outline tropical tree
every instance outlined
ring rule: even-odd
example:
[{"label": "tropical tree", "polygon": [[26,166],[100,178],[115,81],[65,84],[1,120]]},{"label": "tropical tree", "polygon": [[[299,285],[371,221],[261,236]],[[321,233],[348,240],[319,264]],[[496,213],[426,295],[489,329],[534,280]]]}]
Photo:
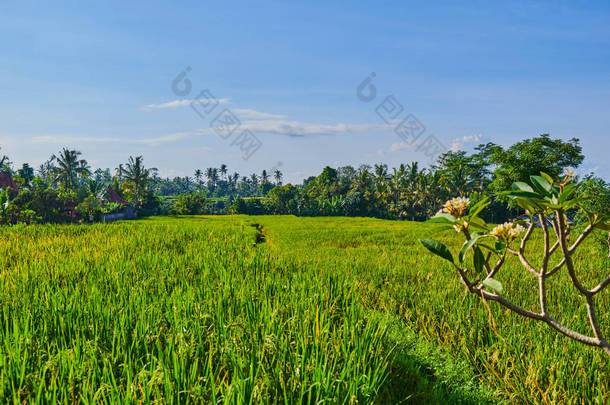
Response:
[{"label": "tropical tree", "polygon": [[22,168],[17,171],[19,176],[25,181],[25,186],[29,186],[31,182],[34,178],[35,177],[34,168],[30,167],[28,163],[23,163]]},{"label": "tropical tree", "polygon": [[218,169],[216,168],[211,168],[211,167],[206,169],[206,176],[208,180],[207,182],[208,188],[213,189],[215,188],[217,184],[219,179],[218,174]]},{"label": "tropical tree", "polygon": [[87,178],[90,172],[87,162],[83,159],[78,158],[83,154],[79,151],[63,148],[59,155],[52,155],[51,160],[54,164],[52,171],[53,178],[52,182],[55,184],[59,184],[63,187],[64,191],[73,190],[77,187],[79,178]]},{"label": "tropical tree", "polygon": [[544,172],[554,177],[558,177],[565,168],[577,168],[582,162],[584,158],[578,139],[574,138],[566,142],[559,139],[551,139],[547,133],[540,136],[519,142],[506,149],[491,143],[480,146],[480,154],[489,156],[490,162],[495,165],[494,178],[491,187],[494,191],[499,192],[509,189],[514,182],[528,182],[531,176]]},{"label": "tropical tree", "polygon": [[283,174],[282,173],[279,169],[276,169],[274,172],[274,177],[276,181],[276,185],[281,185],[282,183]]},{"label": "tropical tree", "polygon": [[196,169],[194,175],[195,179],[199,188],[202,188],[203,173],[201,169]]},{"label": "tropical tree", "polygon": [[151,176],[158,170],[155,168],[145,168],[143,164],[143,157],[141,156],[134,157],[130,156],[128,161],[122,169],[122,176],[124,183],[124,188],[132,195],[133,201],[136,207],[141,207],[143,202],[143,197],[151,180]]},{"label": "tropical tree", "polygon": [[440,156],[435,168],[441,175],[441,183],[446,192],[450,195],[455,195],[466,196],[475,191],[481,191],[488,185],[490,181],[488,176],[487,163],[481,160],[477,154],[469,156],[465,151],[448,151]]},{"label": "tropical tree", "polygon": [[250,177],[250,181],[253,187],[257,187],[259,182],[259,177],[254,173],[252,173]]},{"label": "tropical tree", "polygon": [[97,181],[93,179],[89,179],[87,183],[87,190],[90,196],[92,196],[98,199],[104,198],[103,197],[105,192],[106,192],[106,188],[104,183]]},{"label": "tropical tree", "polygon": [[263,170],[261,174],[261,182],[264,184],[268,183],[270,177],[266,170]]},{"label": "tropical tree", "polygon": [[3,155],[0,158],[0,172],[6,172],[10,173],[12,171],[11,168],[11,163],[8,157],[9,156]]},{"label": "tropical tree", "polygon": [[383,182],[385,181],[387,176],[388,166],[385,164],[375,164],[375,165],[374,169],[376,178],[378,182]]},{"label": "tropical tree", "polygon": [[44,181],[48,183],[52,182],[53,175],[53,171],[54,167],[52,159],[48,159],[48,160],[41,164],[38,168],[38,176]]},{"label": "tropical tree", "polygon": [[226,179],[227,171],[227,165],[225,164],[221,164],[219,171],[222,178],[222,179]]}]

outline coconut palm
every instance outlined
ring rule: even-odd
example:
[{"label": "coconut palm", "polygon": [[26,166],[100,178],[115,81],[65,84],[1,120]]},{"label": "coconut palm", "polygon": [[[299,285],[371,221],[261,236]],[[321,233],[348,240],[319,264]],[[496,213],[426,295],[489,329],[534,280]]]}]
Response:
[{"label": "coconut palm", "polygon": [[375,174],[377,178],[378,182],[382,182],[386,180],[387,176],[388,166],[385,164],[375,164]]},{"label": "coconut palm", "polygon": [[3,155],[0,159],[0,171],[4,172],[6,171],[10,171],[10,161],[8,157],[9,156]]},{"label": "coconut palm", "polygon": [[122,177],[127,189],[131,192],[136,207],[140,207],[143,202],[143,197],[147,187],[150,182],[153,175],[158,170],[155,168],[145,168],[143,164],[143,157],[141,156],[134,157],[130,156],[128,161],[122,169]]},{"label": "coconut palm", "polygon": [[124,165],[120,164],[119,165],[115,171],[116,176],[118,180],[118,185],[122,184],[123,176],[123,166]]},{"label": "coconut palm", "polygon": [[227,165],[225,164],[221,164],[219,171],[223,179],[226,179],[227,169]]},{"label": "coconut palm", "polygon": [[261,174],[261,183],[264,184],[268,183],[270,177],[266,170],[263,170]]},{"label": "coconut palm", "polygon": [[87,162],[83,159],[79,159],[82,153],[80,151],[64,149],[58,155],[54,155],[50,158],[55,164],[52,169],[53,177],[52,183],[57,184],[61,184],[65,191],[75,189],[78,182],[78,178],[86,178],[90,173]]},{"label": "coconut palm", "polygon": [[198,169],[196,169],[194,175],[195,179],[199,188],[203,187],[202,186],[203,173],[202,170]]},{"label": "coconut palm", "polygon": [[254,173],[250,175],[250,182],[252,186],[256,189],[258,185],[259,181],[259,180],[258,176]]},{"label": "coconut palm", "polygon": [[22,168],[17,171],[18,175],[25,181],[25,186],[29,186],[31,182],[34,178],[35,176],[34,169],[27,163],[23,163]]},{"label": "coconut palm", "polygon": [[102,199],[106,191],[105,184],[102,182],[91,179],[87,181],[87,188],[90,195],[96,198],[101,199]]},{"label": "coconut palm", "polygon": [[237,184],[238,180],[239,180],[240,176],[238,172],[234,172],[232,176],[231,177],[231,181],[232,179],[233,184]]},{"label": "coconut palm", "polygon": [[218,174],[218,169],[216,168],[210,168],[206,169],[206,176],[208,180],[208,187],[211,188],[215,188],[217,184],[219,179]]},{"label": "coconut palm", "polygon": [[281,185],[282,183],[283,174],[282,173],[279,169],[276,169],[274,172],[274,177],[276,181],[276,185]]}]

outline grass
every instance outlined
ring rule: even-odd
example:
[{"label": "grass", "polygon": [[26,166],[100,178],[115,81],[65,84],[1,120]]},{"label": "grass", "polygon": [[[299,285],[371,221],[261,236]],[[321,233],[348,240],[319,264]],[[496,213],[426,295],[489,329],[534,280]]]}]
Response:
[{"label": "grass", "polygon": [[[489,313],[477,298],[466,294],[447,265],[425,252],[415,240],[434,231],[429,225],[370,219],[218,216],[212,217],[156,218],[108,225],[12,227],[0,229],[0,398],[3,403],[294,403],[583,403],[607,403],[610,399],[609,362],[599,350],[579,345],[536,323],[529,322],[491,303]],[[569,281],[562,273],[553,277],[549,301],[558,319],[585,332],[586,318],[583,302],[572,299]],[[537,299],[534,282],[524,282],[524,272],[512,261],[501,278],[507,294],[523,306],[534,309]],[[592,245],[585,245],[586,254],[577,258],[579,267],[593,279],[608,271],[608,260]],[[609,297],[601,296],[600,321],[607,328],[610,324]],[[440,238],[455,248],[459,242],[454,234],[446,233]]]}]

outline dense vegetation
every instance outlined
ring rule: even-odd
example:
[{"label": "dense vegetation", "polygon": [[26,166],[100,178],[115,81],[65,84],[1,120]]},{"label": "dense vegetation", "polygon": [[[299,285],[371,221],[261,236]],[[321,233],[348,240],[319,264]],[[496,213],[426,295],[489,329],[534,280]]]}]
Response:
[{"label": "dense vegetation", "polygon": [[[81,402],[268,403],[401,403],[577,403],[588,402],[607,403],[610,399],[609,359],[601,351],[578,344],[533,322],[529,323],[491,303],[487,309],[473,296],[465,296],[448,263],[425,254],[416,238],[435,230],[435,225],[356,218],[305,218],[273,216],[212,216],[206,217],[160,218],[94,226],[41,225],[0,228],[0,308],[3,326],[0,330],[0,397],[3,402]],[[549,297],[561,321],[576,329],[586,329],[584,302],[571,299],[568,276],[558,273],[550,285]],[[537,305],[535,286],[523,282],[517,258],[508,260],[501,282],[524,309]],[[604,247],[589,240],[574,261],[590,283],[609,271]],[[600,322],[606,331],[610,325],[608,294],[599,297]],[[439,239],[453,250],[462,244],[454,231],[442,233]],[[530,249],[538,250],[542,242],[541,232],[535,231]]]},{"label": "dense vegetation", "polygon": [[[108,203],[106,191],[109,185],[124,199],[130,202],[141,215],[176,214],[185,215],[235,213],[254,215],[269,214],[292,214],[300,216],[365,216],[393,219],[424,220],[434,215],[448,198],[455,196],[467,196],[477,201],[503,190],[516,181],[525,181],[532,175],[544,171],[555,177],[566,167],[577,168],[584,159],[578,140],[561,141],[542,135],[516,144],[506,149],[491,143],[478,146],[473,153],[450,151],[442,155],[432,168],[420,168],[416,161],[390,170],[385,164],[325,168],[320,175],[307,178],[300,184],[282,184],[283,173],[277,169],[247,176],[231,173],[224,164],[217,168],[197,169],[192,177],[160,178],[155,168],[146,168],[142,157],[133,157],[115,169],[92,169],[77,150],[64,149],[35,170],[27,164],[15,171],[6,155],[0,163],[0,171],[12,174],[19,186],[19,195],[12,189],[5,190],[0,218],[3,223],[32,223],[98,221],[103,214],[118,211],[121,207]],[[590,175],[580,178],[581,189],[597,199],[593,204],[609,206],[610,186],[604,179]],[[501,199],[486,208],[483,217],[497,224],[522,213],[507,201]]]},{"label": "dense vegetation", "polygon": [[[608,359],[597,350],[579,345],[488,302],[480,306],[476,297],[465,296],[446,262],[425,255],[417,239],[436,229],[434,224],[346,217],[422,220],[435,216],[449,197],[459,196],[484,209],[476,214],[494,224],[523,214],[524,205],[498,193],[514,182],[521,182],[542,171],[553,179],[566,167],[578,167],[584,158],[577,139],[564,142],[544,135],[504,148],[493,144],[481,145],[471,154],[461,151],[444,153],[433,167],[421,170],[416,162],[390,171],[386,165],[330,168],[298,185],[283,184],[281,171],[241,177],[223,165],[183,178],[163,179],[138,156],[115,169],[91,169],[78,151],[65,149],[35,170],[27,164],[15,171],[7,156],[0,159],[0,223],[14,225],[0,228],[0,312],[0,398],[7,402],[29,402],[320,403],[473,403],[508,402],[573,403],[610,401]],[[584,303],[569,294],[574,287],[565,272],[557,272],[545,288],[557,321],[576,332],[588,327]],[[608,234],[595,229],[572,259],[586,286],[609,274]],[[533,312],[538,299],[535,283],[522,279],[518,257],[508,257],[495,285],[509,292],[516,305]],[[589,174],[575,181],[569,193],[587,210],[607,214],[610,208],[610,185],[603,179]],[[49,224],[95,222],[128,206],[150,219],[107,225],[78,226]],[[472,218],[458,215],[436,242],[455,252],[462,246],[452,226],[462,233]],[[599,323],[605,335],[610,324],[609,297],[604,291],[596,297]],[[576,229],[591,218],[566,206],[559,225],[574,224]],[[545,248],[542,231],[531,226],[526,256]],[[246,214],[258,216],[153,217],[160,214],[198,215],[207,213]],[[515,194],[532,196],[533,189],[516,187]],[[555,208],[551,183],[547,203]],[[304,218],[333,215],[341,218]]]}]

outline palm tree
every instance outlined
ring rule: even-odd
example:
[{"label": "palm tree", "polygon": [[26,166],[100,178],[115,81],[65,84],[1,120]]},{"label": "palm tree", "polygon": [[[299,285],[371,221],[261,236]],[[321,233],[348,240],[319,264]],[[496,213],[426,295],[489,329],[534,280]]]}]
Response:
[{"label": "palm tree", "polygon": [[54,167],[52,158],[49,158],[49,159],[40,165],[37,171],[39,177],[45,181],[46,183],[51,184],[53,179],[53,173],[55,166]]},{"label": "palm tree", "polygon": [[282,183],[283,174],[282,173],[279,169],[276,169],[274,172],[274,177],[276,181],[276,185],[281,185]]},{"label": "palm tree", "polygon": [[0,158],[0,171],[4,172],[6,171],[10,171],[10,162],[8,156],[4,155]]},{"label": "palm tree", "polygon": [[211,167],[210,167],[206,169],[206,171],[205,175],[208,180],[208,187],[209,187],[213,186],[212,182],[213,174],[213,170],[215,170]]},{"label": "palm tree", "polygon": [[256,189],[257,185],[258,187],[259,180],[258,176],[254,173],[250,175],[250,181],[253,187]]},{"label": "palm tree", "polygon": [[203,173],[200,169],[196,169],[198,170],[195,170],[194,176],[198,185],[199,189],[200,188],[202,187],[202,183]]},{"label": "palm tree", "polygon": [[129,160],[122,171],[123,180],[126,184],[128,189],[131,191],[136,207],[140,207],[142,204],[145,191],[148,184],[151,180],[151,176],[158,170],[155,168],[145,168],[143,164],[143,157],[141,156],[134,157],[130,155]]},{"label": "palm tree", "polygon": [[35,177],[34,170],[28,163],[23,163],[22,168],[17,171],[19,176],[24,179],[26,187],[27,186],[29,186],[31,182],[34,178]]},{"label": "palm tree", "polygon": [[269,176],[266,170],[263,170],[261,174],[261,180],[262,184],[264,184],[268,183],[269,179]]},{"label": "palm tree", "polygon": [[59,183],[63,185],[65,191],[73,189],[77,186],[77,181],[79,177],[87,177],[90,172],[86,160],[79,158],[82,153],[79,151],[63,148],[59,155],[60,156],[52,155],[51,160],[58,164],[52,168],[54,184]]},{"label": "palm tree", "polygon": [[189,176],[185,176],[184,179],[185,190],[187,193],[190,192],[191,184],[191,180]]},{"label": "palm tree", "polygon": [[388,166],[385,164],[375,164],[375,174],[377,178],[377,180],[383,182],[387,178],[387,174]]},{"label": "palm tree", "polygon": [[122,182],[123,178],[123,170],[124,172],[123,165],[121,164],[120,163],[118,167],[115,171],[118,181],[119,186]]},{"label": "palm tree", "polygon": [[90,195],[96,198],[101,199],[106,191],[106,189],[104,184],[105,183],[91,179],[87,181],[87,187]]},{"label": "palm tree", "polygon": [[217,168],[213,168],[209,167],[211,168],[206,169],[206,174],[205,174],[208,180],[208,188],[212,188],[211,189],[215,188],[217,184],[219,179],[218,174],[218,170]]},{"label": "palm tree", "polygon": [[226,179],[227,169],[227,165],[225,164],[221,164],[219,171],[223,179]]}]

